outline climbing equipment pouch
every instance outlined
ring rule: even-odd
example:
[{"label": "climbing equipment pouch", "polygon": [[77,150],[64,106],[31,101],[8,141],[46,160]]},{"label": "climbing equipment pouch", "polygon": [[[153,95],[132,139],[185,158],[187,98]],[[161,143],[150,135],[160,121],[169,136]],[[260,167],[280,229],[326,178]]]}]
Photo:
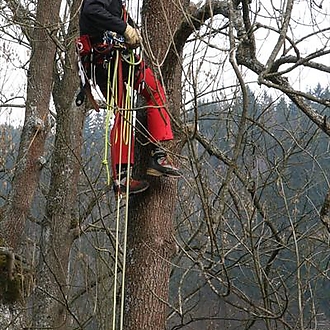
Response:
[{"label": "climbing equipment pouch", "polygon": [[78,37],[75,42],[76,42],[76,46],[78,54],[81,56],[85,56],[91,53],[92,48],[91,41],[89,35],[83,35],[79,37]]}]

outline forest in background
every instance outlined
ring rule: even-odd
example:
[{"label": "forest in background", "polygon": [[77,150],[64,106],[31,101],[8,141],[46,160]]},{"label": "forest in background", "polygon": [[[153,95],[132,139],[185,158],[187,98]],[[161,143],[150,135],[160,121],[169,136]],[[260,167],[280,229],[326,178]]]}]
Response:
[{"label": "forest in background", "polygon": [[[319,214],[329,183],[329,138],[312,124],[293,103],[282,98],[275,99],[266,92],[261,95],[249,91],[248,121],[243,137],[243,147],[234,168],[235,176],[226,179],[229,156],[232,152],[238,125],[236,114],[242,105],[241,94],[230,102],[221,102],[205,100],[198,105],[198,130],[189,133],[196,136],[186,141],[180,160],[183,176],[179,183],[178,201],[175,216],[175,235],[177,252],[172,261],[168,315],[168,329],[232,329],[253,326],[257,329],[266,329],[266,322],[278,329],[285,329],[285,324],[295,327],[301,307],[307,329],[326,329],[330,318],[329,310],[330,296],[328,238]],[[84,235],[76,239],[70,259],[70,288],[72,299],[70,306],[77,318],[84,320],[84,329],[106,329],[107,317],[111,317],[112,286],[109,280],[113,275],[113,235],[116,209],[111,187],[107,187],[105,170],[102,164],[104,144],[104,114],[94,112],[86,118],[81,176],[79,187],[79,226],[84,229]],[[0,193],[2,206],[9,195],[21,129],[6,125],[0,125]],[[48,170],[54,145],[54,135],[50,134],[47,144],[48,153],[38,194],[34,200],[26,231],[32,239],[29,244],[33,255],[39,233],[38,223],[42,222],[45,212],[45,196],[48,192],[50,179]],[[326,99],[330,98],[330,90],[319,85],[310,94]],[[182,115],[192,128],[197,118],[191,109]],[[317,105],[318,112],[325,115],[328,108]],[[221,196],[225,183],[229,187],[227,196]],[[206,139],[212,142],[207,149],[202,143]],[[207,221],[219,221],[210,226]],[[10,298],[10,292],[0,292]],[[94,314],[90,312],[97,306]]]}]

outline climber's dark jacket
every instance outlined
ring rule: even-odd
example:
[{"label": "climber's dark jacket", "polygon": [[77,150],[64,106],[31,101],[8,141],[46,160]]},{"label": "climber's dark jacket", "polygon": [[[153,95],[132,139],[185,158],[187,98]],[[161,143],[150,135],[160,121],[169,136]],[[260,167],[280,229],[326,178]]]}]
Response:
[{"label": "climber's dark jacket", "polygon": [[121,35],[123,35],[127,25],[127,23],[123,21],[122,16],[123,9],[122,8],[122,0],[84,0],[81,8],[79,25],[80,27],[80,35],[84,35],[87,34],[91,37],[93,41],[101,41],[105,31],[111,31],[119,33]]}]

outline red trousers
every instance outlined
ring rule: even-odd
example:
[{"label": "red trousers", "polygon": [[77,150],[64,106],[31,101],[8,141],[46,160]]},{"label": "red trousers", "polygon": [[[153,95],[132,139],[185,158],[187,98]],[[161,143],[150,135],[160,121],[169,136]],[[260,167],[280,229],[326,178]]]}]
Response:
[{"label": "red trousers", "polygon": [[[151,142],[158,142],[173,139],[173,133],[171,127],[170,118],[166,109],[165,110],[166,98],[163,87],[150,68],[142,61],[138,68],[136,68],[136,72],[134,83],[134,89],[138,91],[145,99],[147,104],[146,113],[147,111],[147,121],[148,137]],[[133,115],[131,111],[124,112],[118,111],[115,115],[115,122],[110,134],[112,164],[115,177],[117,164],[134,164],[134,134],[132,126],[128,122],[129,117]],[[122,81],[122,88],[118,87],[118,107],[123,109],[123,103],[125,92],[125,84],[127,77],[128,64],[124,61],[120,60],[121,64],[118,67],[118,82]],[[96,79],[102,91],[106,91],[107,74],[107,70],[102,67],[96,69]],[[129,155],[129,149],[131,149],[131,153]],[[131,142],[131,148],[128,147]]]}]

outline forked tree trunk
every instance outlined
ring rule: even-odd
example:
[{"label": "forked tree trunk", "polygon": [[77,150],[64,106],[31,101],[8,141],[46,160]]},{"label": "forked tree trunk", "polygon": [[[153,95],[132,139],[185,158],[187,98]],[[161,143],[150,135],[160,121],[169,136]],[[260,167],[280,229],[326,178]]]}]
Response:
[{"label": "forked tree trunk", "polygon": [[[29,36],[31,43],[31,54],[27,85],[27,95],[24,124],[21,136],[19,150],[16,162],[10,197],[1,218],[0,225],[0,245],[12,250],[16,254],[22,254],[25,239],[24,235],[26,219],[31,209],[32,202],[39,182],[42,167],[44,163],[44,147],[48,131],[48,117],[50,100],[53,82],[52,78],[56,45],[50,37],[50,32],[56,36],[58,24],[50,24],[58,15],[62,0],[44,0],[38,2],[34,26]],[[8,306],[6,301],[2,301],[3,297],[1,294],[0,309],[0,329],[20,329],[24,328],[26,308],[18,303]],[[14,284],[19,297],[20,285],[14,283],[21,283],[21,274],[14,266],[13,272],[6,281],[2,272],[2,282],[1,292],[7,291],[9,286]],[[19,18],[21,8],[17,7],[17,14]],[[29,30],[25,20],[23,27]],[[15,2],[11,2],[10,6],[16,6]]]},{"label": "forked tree trunk", "polygon": [[[75,48],[73,40],[76,36],[78,15],[74,15],[70,23],[68,34],[69,46],[66,53],[64,77],[61,81],[57,80],[53,92],[55,103],[57,107],[56,133],[54,150],[52,158],[50,190],[47,199],[46,212],[41,231],[40,253],[36,279],[36,289],[32,298],[33,314],[33,328],[40,329],[48,328],[50,329],[67,330],[71,324],[69,294],[70,290],[69,275],[69,262],[72,245],[77,233],[78,223],[77,196],[78,184],[81,166],[81,157],[83,142],[83,127],[85,115],[84,107],[77,107],[74,102],[76,89],[79,85],[75,59]],[[80,4],[80,0],[73,1],[72,13],[76,13]]]},{"label": "forked tree trunk", "polygon": [[10,202],[6,210],[4,219],[1,223],[0,232],[1,238],[6,242],[3,242],[15,250],[20,243],[24,230],[26,217],[29,212],[32,201],[39,182],[40,175],[43,163],[44,147],[45,141],[48,131],[48,119],[50,100],[53,82],[52,77],[56,45],[50,37],[50,31],[56,35],[57,28],[57,24],[50,25],[50,22],[54,22],[54,17],[58,17],[61,0],[45,0],[39,2],[37,6],[36,22],[34,28],[31,40],[31,56],[28,74],[27,97],[24,126],[22,132],[19,149],[12,186]]},{"label": "forked tree trunk", "polygon": [[[81,153],[83,142],[82,132],[84,115],[81,110],[74,106],[67,104],[58,115],[55,149],[53,156],[51,187],[47,202],[46,215],[42,225],[39,264],[37,268],[36,287],[33,297],[33,324],[36,329],[45,328],[66,330],[70,322],[69,311],[69,298],[70,286],[68,273],[70,253],[78,225],[77,198],[77,191],[81,161]],[[70,87],[66,87],[65,92],[70,91]],[[68,98],[62,94],[63,98],[68,102]]]},{"label": "forked tree trunk", "polygon": [[[149,177],[150,188],[146,193],[140,194],[130,201],[130,215],[128,232],[129,234],[127,255],[128,259],[126,278],[126,300],[124,326],[125,330],[165,330],[171,263],[171,259],[174,253],[173,222],[177,190],[177,179],[153,178]],[[143,23],[144,35],[150,42],[153,53],[157,58],[157,63],[148,62],[156,72],[158,63],[162,63],[172,39],[171,36],[182,21],[182,12],[179,5],[180,1],[164,0],[156,1],[148,0],[143,3]],[[163,75],[169,103],[169,110],[174,116],[179,114],[181,95],[181,72],[178,66],[174,65],[170,68],[162,68],[164,75]],[[148,153],[140,150],[143,156],[137,157],[142,163],[147,164]],[[166,147],[178,153],[177,140]]]}]

